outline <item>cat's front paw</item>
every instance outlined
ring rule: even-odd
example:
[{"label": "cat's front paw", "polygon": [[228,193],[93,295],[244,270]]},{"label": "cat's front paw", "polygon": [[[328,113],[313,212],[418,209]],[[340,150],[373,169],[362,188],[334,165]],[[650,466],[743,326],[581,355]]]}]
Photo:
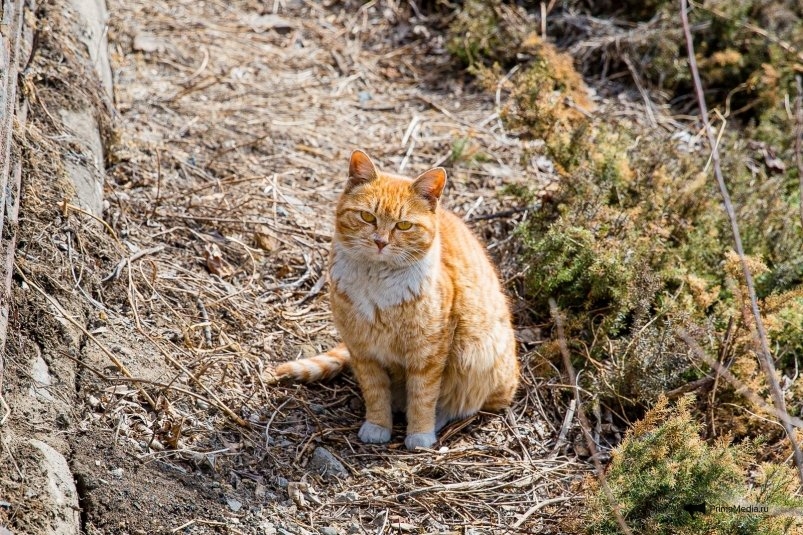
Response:
[{"label": "cat's front paw", "polygon": [[391,437],[391,430],[376,424],[366,421],[362,425],[358,433],[358,436],[361,441],[365,443],[372,443],[374,444],[385,443],[389,441]]},{"label": "cat's front paw", "polygon": [[429,448],[436,442],[437,438],[434,432],[426,432],[424,433],[415,433],[407,436],[405,440],[405,445],[408,450],[413,450],[419,447],[424,448]]}]

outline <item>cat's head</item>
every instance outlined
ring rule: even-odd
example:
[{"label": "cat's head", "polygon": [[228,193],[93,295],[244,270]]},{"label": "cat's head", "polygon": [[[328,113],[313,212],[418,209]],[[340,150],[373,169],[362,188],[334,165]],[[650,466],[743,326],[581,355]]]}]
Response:
[{"label": "cat's head", "polygon": [[422,174],[414,180],[380,172],[364,152],[358,150],[353,152],[350,161],[348,182],[338,204],[336,218],[335,242],[344,253],[360,260],[399,266],[412,264],[424,257],[433,245],[438,231],[436,212],[447,174],[443,168],[434,168]]}]

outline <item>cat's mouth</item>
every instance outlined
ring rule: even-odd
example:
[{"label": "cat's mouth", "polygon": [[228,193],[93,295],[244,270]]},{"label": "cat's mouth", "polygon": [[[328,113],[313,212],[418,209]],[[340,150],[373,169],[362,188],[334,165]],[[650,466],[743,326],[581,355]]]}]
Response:
[{"label": "cat's mouth", "polygon": [[393,256],[391,252],[388,251],[387,247],[381,249],[374,247],[371,255],[375,258],[383,260],[388,260]]},{"label": "cat's mouth", "polygon": [[370,260],[376,261],[385,264],[395,264],[397,260],[395,253],[389,245],[384,246],[380,248],[376,245],[372,243],[368,250],[369,251],[368,256]]}]

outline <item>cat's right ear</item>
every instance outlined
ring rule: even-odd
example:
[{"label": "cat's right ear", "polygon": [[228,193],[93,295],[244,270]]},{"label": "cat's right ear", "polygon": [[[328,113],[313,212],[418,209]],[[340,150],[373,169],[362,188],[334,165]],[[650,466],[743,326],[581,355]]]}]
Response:
[{"label": "cat's right ear", "polygon": [[349,176],[345,191],[348,192],[360,185],[373,181],[378,177],[378,173],[376,167],[366,153],[360,150],[356,150],[351,154],[349,169]]}]

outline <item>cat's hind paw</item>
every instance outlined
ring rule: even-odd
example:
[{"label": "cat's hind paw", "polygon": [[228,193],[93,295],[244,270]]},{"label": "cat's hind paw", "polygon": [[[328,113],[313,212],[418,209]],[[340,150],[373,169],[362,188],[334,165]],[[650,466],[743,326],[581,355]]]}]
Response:
[{"label": "cat's hind paw", "polygon": [[358,433],[358,437],[362,442],[376,444],[389,442],[391,435],[391,430],[368,421],[365,421],[362,425]]},{"label": "cat's hind paw", "polygon": [[428,448],[432,446],[437,440],[436,436],[434,432],[426,432],[424,433],[415,433],[407,436],[405,440],[405,445],[408,450],[413,450],[419,447]]}]

